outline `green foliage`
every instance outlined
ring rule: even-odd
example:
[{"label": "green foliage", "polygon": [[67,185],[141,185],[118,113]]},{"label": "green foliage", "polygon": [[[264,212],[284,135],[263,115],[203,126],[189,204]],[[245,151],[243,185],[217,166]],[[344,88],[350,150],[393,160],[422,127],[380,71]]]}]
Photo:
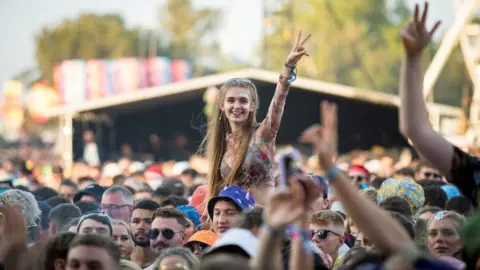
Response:
[{"label": "green foliage", "polygon": [[[300,74],[319,79],[359,87],[394,93],[398,87],[397,76],[391,75],[399,72],[399,65],[402,54],[398,36],[400,25],[406,20],[405,6],[398,2],[390,19],[388,15],[386,1],[369,0],[359,1],[328,1],[302,0],[294,2],[294,27],[313,34],[308,48],[312,56],[299,66]],[[283,62],[287,52],[285,46],[277,46],[287,42],[291,43],[291,39],[295,37],[291,34],[285,35],[279,26],[268,39],[268,47],[273,49],[268,51],[267,56],[269,60],[267,65],[268,69],[277,69]],[[286,25],[285,21],[277,25]],[[284,6],[285,11],[290,7]]]},{"label": "green foliage", "polygon": [[218,57],[219,47],[213,35],[217,29],[221,11],[207,8],[203,9],[195,9],[190,0],[168,0],[166,4],[159,9],[158,16],[160,23],[162,29],[169,39],[168,49],[170,58],[177,58],[188,59],[194,62],[196,66],[197,75],[204,73],[204,69],[198,64],[205,58]]},{"label": "green foliage", "polygon": [[[294,28],[308,33],[312,33],[312,37],[307,47],[311,56],[303,61],[298,67],[300,75],[357,87],[395,94],[398,93],[398,87],[400,67],[403,56],[403,51],[399,36],[401,30],[410,18],[411,13],[405,1],[395,1],[393,7],[386,4],[392,1],[384,0],[369,0],[357,1],[337,0],[333,1],[303,0],[294,1],[293,7],[286,4],[280,7],[279,14],[293,8],[293,26],[287,17],[279,18],[275,21],[271,34],[267,36],[267,51],[261,50],[267,59],[265,68],[277,71],[283,64],[291,43],[297,37],[288,30]],[[435,100],[440,102],[459,106],[462,88],[469,85],[469,81],[461,55],[458,50],[452,56],[445,67],[435,87]],[[433,44],[432,56],[437,45]],[[424,64],[429,65],[429,61]]]},{"label": "green foliage", "polygon": [[66,59],[81,59],[104,58],[115,58],[133,56],[137,56],[139,49],[138,47],[139,29],[127,29],[121,16],[117,15],[106,15],[84,14],[73,20],[68,19],[54,27],[44,27],[36,37],[37,42],[36,51],[37,62],[44,78],[52,80],[54,64]]}]

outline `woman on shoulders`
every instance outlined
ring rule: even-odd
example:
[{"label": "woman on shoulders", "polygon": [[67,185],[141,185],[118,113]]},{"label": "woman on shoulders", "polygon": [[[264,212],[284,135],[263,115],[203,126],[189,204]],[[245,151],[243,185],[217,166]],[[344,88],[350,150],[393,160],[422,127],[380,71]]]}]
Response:
[{"label": "woman on shoulders", "polygon": [[237,185],[252,193],[258,204],[263,205],[268,194],[274,186],[274,161],[276,136],[279,128],[288,92],[292,82],[296,79],[296,65],[303,56],[308,54],[304,46],[310,35],[303,39],[300,31],[295,45],[287,58],[282,72],[279,77],[277,86],[266,117],[259,125],[257,122],[256,115],[259,104],[257,89],[250,80],[242,78],[235,78],[227,80],[219,90],[208,127],[207,134],[202,144],[202,149],[206,152],[209,161],[208,180],[209,191],[206,200],[219,194],[220,190],[229,185]]}]

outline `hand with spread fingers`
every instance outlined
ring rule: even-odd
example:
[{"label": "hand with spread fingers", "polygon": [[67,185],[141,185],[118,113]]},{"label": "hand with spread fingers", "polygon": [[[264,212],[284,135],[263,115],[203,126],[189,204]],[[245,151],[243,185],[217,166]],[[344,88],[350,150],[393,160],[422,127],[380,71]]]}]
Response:
[{"label": "hand with spread fingers", "polygon": [[312,145],[317,156],[321,167],[325,170],[329,170],[333,165],[333,161],[337,151],[337,142],[338,138],[337,129],[337,106],[335,103],[331,103],[324,101],[321,105],[321,125],[316,124],[310,127],[303,132],[300,138],[300,142],[312,144]]},{"label": "hand with spread fingers", "polygon": [[441,24],[440,20],[436,22],[433,27],[429,32],[427,29],[426,24],[428,13],[429,6],[428,2],[425,2],[424,9],[420,19],[418,14],[420,13],[418,3],[415,7],[415,10],[413,19],[402,32],[401,35],[402,42],[406,52],[409,55],[417,55],[428,45],[431,40],[433,35]]},{"label": "hand with spread fingers", "polygon": [[303,56],[309,56],[309,55],[305,47],[306,42],[308,41],[311,36],[311,34],[310,34],[302,40],[302,31],[299,32],[299,33],[295,44],[288,56],[285,63],[289,66],[294,68]]}]

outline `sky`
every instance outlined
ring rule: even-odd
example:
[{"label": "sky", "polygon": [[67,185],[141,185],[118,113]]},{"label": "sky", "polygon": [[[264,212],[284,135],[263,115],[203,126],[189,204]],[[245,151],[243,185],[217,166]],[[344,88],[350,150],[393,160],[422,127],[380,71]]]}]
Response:
[{"label": "sky", "polygon": [[[54,26],[66,18],[73,18],[84,12],[107,13],[118,13],[123,15],[129,27],[138,26],[152,29],[159,26],[155,10],[166,1],[164,0],[83,0],[79,1],[71,0],[0,0],[0,35],[2,39],[0,47],[0,84],[22,71],[35,66],[35,35],[45,26]],[[221,9],[224,13],[222,27],[219,32],[219,38],[223,51],[240,59],[247,59],[251,57],[253,48],[261,40],[262,30],[261,26],[263,13],[262,0],[191,0],[196,7],[211,7]],[[431,14],[430,19],[440,19],[444,21],[441,27],[447,27],[453,22],[452,6],[453,0],[431,0]],[[407,0],[411,6],[418,0]],[[320,1],[330,1],[328,0],[316,0]],[[360,0],[348,0],[352,1],[362,1]]]}]

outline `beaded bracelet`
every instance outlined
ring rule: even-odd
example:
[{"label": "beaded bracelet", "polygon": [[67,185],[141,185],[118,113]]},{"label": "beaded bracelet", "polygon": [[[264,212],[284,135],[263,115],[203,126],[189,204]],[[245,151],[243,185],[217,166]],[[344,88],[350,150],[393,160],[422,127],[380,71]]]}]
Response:
[{"label": "beaded bracelet", "polygon": [[287,80],[289,81],[287,82],[291,83],[294,82],[297,78],[296,66],[290,66],[286,63],[284,64],[285,68],[287,68],[290,72],[291,74],[291,78]]}]

